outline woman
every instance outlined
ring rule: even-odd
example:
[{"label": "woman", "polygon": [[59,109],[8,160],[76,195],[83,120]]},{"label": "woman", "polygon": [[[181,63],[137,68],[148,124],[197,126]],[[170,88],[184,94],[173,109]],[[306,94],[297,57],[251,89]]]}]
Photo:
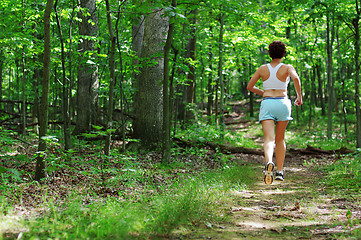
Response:
[{"label": "woman", "polygon": [[[264,182],[267,184],[272,184],[273,180],[273,171],[275,166],[272,160],[274,151],[275,153],[277,169],[275,179],[282,181],[284,180],[283,167],[286,150],[286,145],[284,139],[286,127],[291,119],[291,102],[287,95],[287,87],[291,77],[294,83],[297,95],[297,98],[294,104],[298,106],[302,105],[301,85],[299,77],[293,66],[281,63],[282,59],[286,54],[286,47],[284,43],[280,41],[274,41],[269,46],[269,54],[272,60],[269,64],[262,65],[255,73],[250,80],[247,87],[248,90],[263,97],[261,104],[259,116],[259,121],[261,122],[264,135],[264,156],[266,160]],[[260,78],[263,82],[263,90],[259,89],[255,85]]]}]

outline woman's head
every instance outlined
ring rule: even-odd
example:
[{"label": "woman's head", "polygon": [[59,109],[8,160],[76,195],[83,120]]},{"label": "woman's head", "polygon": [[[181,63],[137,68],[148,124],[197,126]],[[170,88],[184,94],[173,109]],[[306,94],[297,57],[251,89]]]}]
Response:
[{"label": "woman's head", "polygon": [[279,41],[274,41],[269,45],[269,49],[268,51],[271,58],[274,59],[283,58],[286,54],[286,46],[283,42]]}]

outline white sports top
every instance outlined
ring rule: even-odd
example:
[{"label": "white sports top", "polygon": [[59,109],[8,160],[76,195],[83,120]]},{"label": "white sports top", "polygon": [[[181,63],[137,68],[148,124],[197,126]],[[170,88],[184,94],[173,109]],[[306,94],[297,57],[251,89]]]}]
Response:
[{"label": "white sports top", "polygon": [[287,77],[287,80],[284,82],[278,79],[276,75],[279,68],[283,65],[285,64],[281,63],[274,68],[269,64],[267,64],[270,74],[269,78],[267,80],[263,81],[263,90],[278,89],[282,90],[286,90],[290,79],[291,78]]}]

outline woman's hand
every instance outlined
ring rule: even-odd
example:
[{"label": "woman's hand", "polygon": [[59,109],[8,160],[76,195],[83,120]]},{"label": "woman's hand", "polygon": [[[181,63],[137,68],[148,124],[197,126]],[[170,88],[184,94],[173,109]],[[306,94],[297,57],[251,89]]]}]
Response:
[{"label": "woman's hand", "polygon": [[299,106],[303,104],[302,98],[297,98],[294,103],[294,105]]}]

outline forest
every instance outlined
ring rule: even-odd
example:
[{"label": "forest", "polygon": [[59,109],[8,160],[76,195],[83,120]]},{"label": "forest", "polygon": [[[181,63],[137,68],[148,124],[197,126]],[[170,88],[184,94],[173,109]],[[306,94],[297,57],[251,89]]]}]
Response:
[{"label": "forest", "polygon": [[[117,0],[0,0],[0,239],[271,239],[361,239],[361,117],[360,94],[360,32],[361,0],[277,0],[273,1],[255,0],[173,0],[169,1]],[[304,105],[292,107],[292,118],[286,133],[287,150],[284,182],[267,186],[263,184],[263,133],[257,118],[262,98],[247,90],[247,83],[260,65],[270,62],[267,46],[276,39],[287,44],[287,53],[282,62],[293,65],[300,76]],[[291,80],[287,95],[294,102],[296,94]]]}]

